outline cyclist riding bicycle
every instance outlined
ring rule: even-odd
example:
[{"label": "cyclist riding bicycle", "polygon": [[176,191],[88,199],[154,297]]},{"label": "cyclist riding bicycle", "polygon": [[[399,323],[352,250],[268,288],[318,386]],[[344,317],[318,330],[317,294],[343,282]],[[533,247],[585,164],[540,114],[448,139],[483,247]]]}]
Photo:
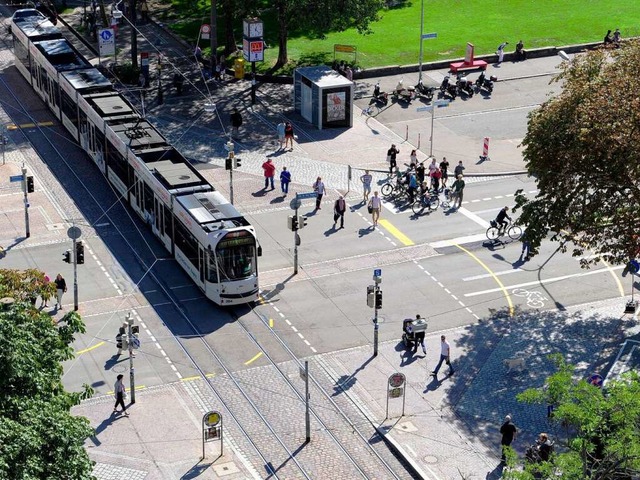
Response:
[{"label": "cyclist riding bicycle", "polygon": [[[504,232],[507,226],[511,220],[511,218],[508,214],[509,209],[506,205],[503,209],[501,209],[497,216],[495,220],[499,227],[502,232]],[[510,220],[508,221],[504,220],[506,219]]]}]

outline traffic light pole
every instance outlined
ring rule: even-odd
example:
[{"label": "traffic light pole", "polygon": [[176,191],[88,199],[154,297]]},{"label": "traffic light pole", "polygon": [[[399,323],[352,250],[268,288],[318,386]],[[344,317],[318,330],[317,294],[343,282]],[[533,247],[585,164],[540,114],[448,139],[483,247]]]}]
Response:
[{"label": "traffic light pole", "polygon": [[73,238],[73,262],[74,284],[73,288],[74,298],[74,311],[77,311],[79,302],[78,299],[78,292],[77,269],[78,254],[77,249],[77,239]]},{"label": "traffic light pole", "polygon": [[[298,243],[297,238],[298,236],[297,229],[294,229],[293,233],[294,235],[294,275],[298,273]],[[296,223],[298,218],[298,207],[296,206],[294,216],[295,214]],[[299,206],[299,201],[295,204]],[[297,228],[300,228],[299,224]]]},{"label": "traffic light pole", "polygon": [[133,347],[133,338],[134,340],[132,329],[133,323],[133,319],[129,312],[126,319],[127,327],[128,349],[129,353],[130,373],[130,384],[131,400],[131,404],[135,404],[135,373],[133,360],[134,356]]},{"label": "traffic light pole", "polygon": [[[374,310],[374,350],[373,355],[374,357],[378,355],[379,333],[378,314],[377,301],[375,301]],[[380,287],[378,283],[376,283],[375,288],[375,298],[377,298],[380,292]]]},{"label": "traffic light pole", "polygon": [[25,217],[26,238],[30,238],[29,210],[28,212],[28,208],[29,209],[27,185],[27,170],[25,165],[23,162],[22,169],[22,183],[24,195],[24,199]]},{"label": "traffic light pole", "polygon": [[232,141],[228,141],[226,145],[228,150],[228,161],[230,165],[229,172],[229,184],[230,198],[230,202],[233,206],[234,202],[233,177],[234,163],[233,165],[234,159],[234,145]]}]

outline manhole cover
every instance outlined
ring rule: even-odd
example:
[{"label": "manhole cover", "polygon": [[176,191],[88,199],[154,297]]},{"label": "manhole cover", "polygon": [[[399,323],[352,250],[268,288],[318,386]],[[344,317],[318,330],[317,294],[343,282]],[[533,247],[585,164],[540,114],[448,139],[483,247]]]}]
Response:
[{"label": "manhole cover", "polygon": [[432,455],[428,455],[424,457],[424,461],[428,464],[436,464],[438,461],[437,457]]}]

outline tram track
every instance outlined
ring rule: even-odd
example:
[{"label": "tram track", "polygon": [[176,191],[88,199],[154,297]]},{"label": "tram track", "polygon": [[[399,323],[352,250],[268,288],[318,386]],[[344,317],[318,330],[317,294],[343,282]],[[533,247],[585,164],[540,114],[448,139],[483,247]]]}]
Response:
[{"label": "tram track", "polygon": [[[367,426],[354,423],[320,387],[319,383],[314,381],[314,397],[325,398],[326,404],[315,403],[312,409],[315,425],[312,442],[307,444],[300,432],[291,427],[290,415],[303,413],[304,398],[287,373],[272,358],[273,353],[264,345],[263,332],[258,335],[251,333],[246,320],[235,315],[237,326],[269,360],[268,367],[279,381],[269,381],[269,388],[275,396],[269,411],[265,414],[266,406],[257,404],[255,388],[261,389],[260,385],[252,385],[243,381],[242,372],[234,372],[208,341],[215,336],[202,331],[196,324],[197,320],[189,316],[164,281],[153,272],[153,268],[139,250],[118,226],[123,221],[112,216],[92,193],[89,182],[78,174],[45,129],[37,128],[29,132],[23,132],[24,138],[37,150],[41,149],[35,144],[48,143],[49,157],[53,151],[71,176],[75,176],[90,198],[102,212],[102,216],[111,222],[124,242],[135,254],[138,260],[174,307],[176,313],[196,336],[200,345],[225,375],[207,380],[206,367],[196,360],[192,345],[174,334],[175,340],[203,379],[238,431],[250,446],[252,456],[265,467],[267,478],[320,478],[328,476],[370,479],[377,478],[412,478],[399,464],[392,466],[376,452],[368,439],[372,435],[361,432]],[[1,79],[3,86],[11,95],[16,105],[28,119],[33,116],[5,79]],[[278,342],[298,366],[299,361],[283,340],[278,337]],[[268,328],[263,317],[253,310],[250,314],[260,319],[259,325]],[[365,449],[364,459],[355,457],[360,449]],[[128,210],[125,220],[136,223]],[[285,397],[290,399],[290,405],[283,406]],[[352,441],[355,433],[360,440]],[[137,227],[137,234],[144,235]],[[289,395],[282,395],[288,389]],[[273,419],[266,418],[274,414]]]}]

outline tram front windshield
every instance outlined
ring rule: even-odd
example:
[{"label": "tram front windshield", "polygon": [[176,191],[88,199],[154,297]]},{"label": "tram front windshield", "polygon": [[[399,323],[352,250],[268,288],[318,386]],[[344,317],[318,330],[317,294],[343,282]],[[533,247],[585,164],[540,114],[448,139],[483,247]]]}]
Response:
[{"label": "tram front windshield", "polygon": [[256,268],[255,259],[256,255],[255,240],[253,236],[250,232],[232,232],[219,242],[216,248],[215,255],[215,264],[220,282],[229,281],[240,280],[256,274]]}]

